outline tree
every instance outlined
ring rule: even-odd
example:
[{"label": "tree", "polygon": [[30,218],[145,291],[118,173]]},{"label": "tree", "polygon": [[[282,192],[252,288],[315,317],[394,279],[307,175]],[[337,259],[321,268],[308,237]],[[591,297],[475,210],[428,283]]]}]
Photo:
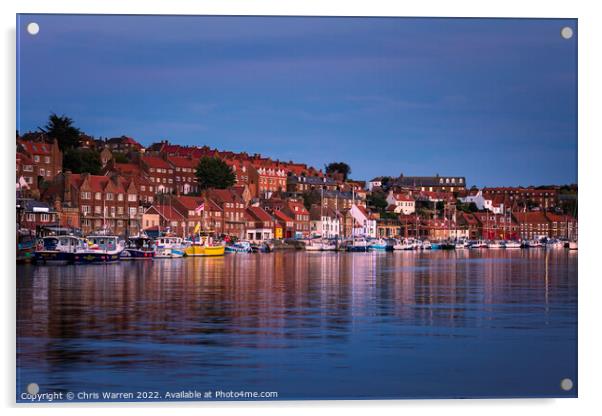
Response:
[{"label": "tree", "polygon": [[72,148],[65,151],[63,158],[63,171],[70,171],[74,173],[88,173],[94,175],[99,175],[102,167],[100,156],[100,153],[92,149],[84,149]]},{"label": "tree", "polygon": [[64,115],[62,116],[52,113],[49,117],[48,122],[45,127],[40,129],[48,135],[48,137],[55,139],[58,141],[59,148],[64,152],[78,146],[78,141],[81,134],[80,129],[76,128],[72,119]]},{"label": "tree", "polygon": [[344,180],[347,180],[348,177],[351,172],[351,169],[349,165],[344,162],[333,162],[325,166],[325,172],[330,175],[337,174],[338,174],[342,175]]},{"label": "tree", "polygon": [[375,208],[378,211],[382,213],[388,206],[388,201],[387,203],[386,198],[382,193],[378,193],[374,192],[372,194],[368,196],[367,201],[368,205]]},{"label": "tree", "polygon": [[211,157],[203,157],[200,161],[196,171],[196,175],[199,187],[202,190],[211,188],[224,189],[231,187],[235,184],[236,178],[231,168],[225,162],[220,159]]},{"label": "tree", "polygon": [[310,210],[312,205],[318,204],[321,200],[321,193],[315,190],[310,190],[312,191],[307,191],[302,194],[302,197],[304,205],[307,210]]},{"label": "tree", "polygon": [[131,161],[130,160],[125,154],[118,152],[113,152],[112,155],[113,159],[115,163],[128,163]]}]

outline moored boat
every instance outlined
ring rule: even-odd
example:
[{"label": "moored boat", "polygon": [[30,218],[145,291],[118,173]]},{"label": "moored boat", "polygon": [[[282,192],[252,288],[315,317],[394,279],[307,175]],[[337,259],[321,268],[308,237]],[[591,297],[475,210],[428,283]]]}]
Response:
[{"label": "moored boat", "polygon": [[77,263],[102,263],[115,262],[120,260],[120,256],[124,249],[125,248],[123,242],[119,240],[119,237],[112,235],[91,235],[87,237],[87,243],[88,247],[75,253],[74,260]]},{"label": "moored boat", "polygon": [[521,247],[521,243],[517,241],[512,241],[506,241],[504,244],[505,248],[508,249],[520,249]]},{"label": "moored boat", "polygon": [[67,235],[68,236],[48,236],[41,239],[35,251],[35,263],[52,264],[66,264],[74,262],[76,257],[76,254],[84,251],[88,248],[85,240],[79,237]]},{"label": "moored boat", "polygon": [[155,258],[180,258],[184,256],[185,245],[181,237],[171,236],[162,236],[155,239],[154,243],[155,247]]},{"label": "moored boat", "polygon": [[146,236],[141,235],[128,238],[125,249],[121,253],[121,258],[125,260],[150,260],[155,257],[155,251],[152,240]]},{"label": "moored boat", "polygon": [[228,245],[225,246],[225,252],[228,253],[249,253],[253,252],[253,250],[250,242],[246,241],[238,241],[238,242]]}]

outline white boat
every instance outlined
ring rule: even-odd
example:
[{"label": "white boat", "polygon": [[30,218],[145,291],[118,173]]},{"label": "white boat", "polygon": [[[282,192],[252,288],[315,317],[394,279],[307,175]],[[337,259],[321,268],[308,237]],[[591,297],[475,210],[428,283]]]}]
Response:
[{"label": "white boat", "polygon": [[504,244],[506,249],[520,249],[521,247],[521,243],[517,241],[506,241]]},{"label": "white boat", "polygon": [[544,245],[541,241],[537,240],[532,240],[527,242],[529,248],[543,248],[544,246]]},{"label": "white boat", "polygon": [[414,240],[410,239],[405,239],[403,240],[397,240],[393,247],[394,250],[412,250],[416,249],[418,245]]},{"label": "white boat", "polygon": [[498,249],[505,248],[505,246],[503,242],[501,241],[492,241],[488,243],[488,248],[491,249]]},{"label": "white boat", "polygon": [[184,256],[184,251],[186,247],[182,238],[173,236],[162,236],[155,239],[155,258],[180,258]]},{"label": "white boat", "polygon": [[455,249],[464,249],[469,248],[469,244],[468,242],[464,240],[461,240],[455,243]]},{"label": "white boat", "polygon": [[421,249],[431,249],[432,247],[432,245],[430,241],[428,240],[423,240],[425,241],[421,241],[418,248]]},{"label": "white boat", "polygon": [[488,244],[486,241],[482,240],[477,240],[470,246],[473,248],[488,248]]},{"label": "white boat", "polygon": [[327,241],[324,241],[322,244],[322,251],[336,251],[337,247],[335,243]]},{"label": "white boat", "polygon": [[126,247],[124,241],[121,241],[118,236],[110,235],[91,235],[87,237],[88,243],[88,248],[84,250],[80,251],[75,254],[75,262],[88,263],[101,263],[112,262],[120,260],[120,256]]},{"label": "white boat", "polygon": [[74,236],[66,235],[64,236],[48,236],[43,238],[39,241],[34,253],[34,260],[39,263],[64,264],[74,262],[76,253],[85,251],[88,247],[86,241],[82,238]]},{"label": "white boat", "polygon": [[564,241],[556,239],[551,239],[553,240],[548,240],[545,245],[546,249],[555,249],[564,248],[565,244],[564,245]]},{"label": "white boat", "polygon": [[305,245],[305,250],[308,251],[322,251],[322,245],[321,241],[317,240],[309,240]]}]

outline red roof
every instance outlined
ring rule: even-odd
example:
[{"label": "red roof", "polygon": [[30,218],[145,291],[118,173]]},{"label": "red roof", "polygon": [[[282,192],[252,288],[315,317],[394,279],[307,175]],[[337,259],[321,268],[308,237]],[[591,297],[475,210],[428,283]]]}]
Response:
[{"label": "red roof", "polygon": [[542,223],[542,224],[550,222],[543,211],[532,211],[530,212],[514,212],[514,216],[519,223]]},{"label": "red roof", "polygon": [[166,160],[174,166],[182,168],[196,168],[198,165],[199,161],[191,158],[178,156],[168,156]]},{"label": "red roof", "polygon": [[51,145],[47,143],[40,142],[24,141],[20,141],[20,143],[23,147],[26,152],[33,155],[50,155],[51,151]]},{"label": "red roof", "polygon": [[139,165],[138,165],[134,163],[114,163],[113,168],[113,170],[118,172],[124,175],[139,175],[141,174]]},{"label": "red roof", "polygon": [[280,210],[276,210],[275,212],[274,210],[274,217],[276,217],[276,218],[286,222],[294,222],[294,220],[281,211]]},{"label": "red roof", "polygon": [[158,168],[167,169],[171,168],[171,167],[167,161],[159,157],[146,155],[142,157],[142,159],[144,163],[151,168]]},{"label": "red roof", "polygon": [[273,219],[265,210],[260,207],[252,206],[248,208],[247,207],[247,212],[251,214],[251,216],[255,218],[260,221],[266,222],[267,221],[272,221]]},{"label": "red roof", "polygon": [[309,213],[303,204],[303,203],[296,201],[287,201],[288,208],[289,208],[291,212],[296,213],[303,215],[309,215]]},{"label": "red roof", "polygon": [[[92,192],[104,192],[107,187],[110,183],[116,192],[126,193],[120,180],[116,185],[109,177],[100,175],[87,175],[87,180],[89,185]],[[85,180],[86,175],[82,174],[71,174],[71,184],[79,189],[81,188]]]},{"label": "red roof", "polygon": [[394,197],[396,201],[414,202],[414,199],[407,195],[398,193],[399,194],[394,194]]},{"label": "red roof", "polygon": [[172,206],[168,205],[153,205],[147,210],[153,209],[160,215],[166,219],[171,221],[172,220],[183,220],[184,216],[176,209]]}]

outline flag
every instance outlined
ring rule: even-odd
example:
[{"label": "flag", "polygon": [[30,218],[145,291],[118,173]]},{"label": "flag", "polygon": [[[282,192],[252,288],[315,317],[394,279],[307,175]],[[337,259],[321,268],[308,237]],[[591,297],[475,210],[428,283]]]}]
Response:
[{"label": "flag", "polygon": [[200,212],[204,211],[205,207],[204,205],[206,204],[203,203],[201,204],[194,210],[196,214],[200,214]]},{"label": "flag", "polygon": [[198,223],[195,225],[194,232],[195,234],[199,232],[200,230],[200,223]]}]

